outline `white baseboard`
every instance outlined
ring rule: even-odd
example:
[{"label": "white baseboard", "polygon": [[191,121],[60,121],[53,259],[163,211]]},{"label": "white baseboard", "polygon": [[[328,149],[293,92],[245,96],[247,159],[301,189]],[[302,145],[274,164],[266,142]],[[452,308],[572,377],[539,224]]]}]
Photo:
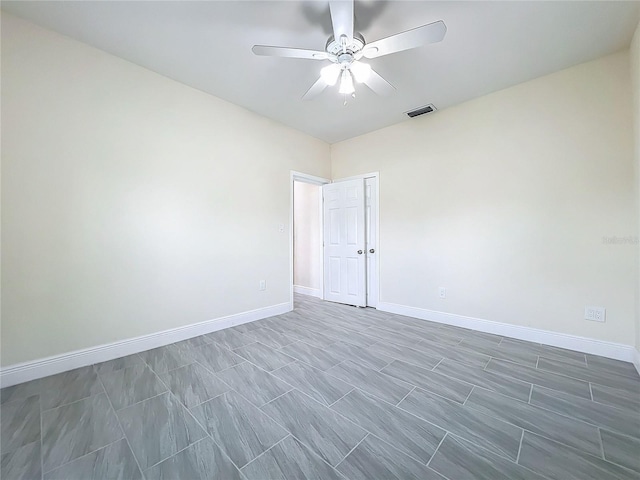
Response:
[{"label": "white baseboard", "polygon": [[295,293],[297,293],[315,297],[322,299],[322,294],[320,289],[316,289],[302,286],[295,285],[293,286],[294,292]]},{"label": "white baseboard", "polygon": [[633,363],[638,373],[640,374],[640,351],[634,349],[633,355],[633,359],[632,363]]},{"label": "white baseboard", "polygon": [[291,311],[291,304],[288,302],[218,318],[198,323],[175,328],[133,338],[36,360],[8,366],[0,369],[0,384],[2,388],[51,375],[137,353],[208,333],[273,316]]},{"label": "white baseboard", "polygon": [[413,307],[384,302],[378,302],[378,310],[434,322],[452,325],[498,335],[582,352],[634,363],[640,374],[640,356],[633,346],[621,344],[540,329],[497,322],[488,320]]}]

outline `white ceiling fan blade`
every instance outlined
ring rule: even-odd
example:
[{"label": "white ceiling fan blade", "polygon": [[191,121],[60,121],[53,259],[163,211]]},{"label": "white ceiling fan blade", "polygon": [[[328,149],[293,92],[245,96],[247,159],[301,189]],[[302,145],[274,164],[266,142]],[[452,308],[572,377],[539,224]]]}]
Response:
[{"label": "white ceiling fan blade", "polygon": [[447,29],[443,21],[438,21],[410,30],[370,43],[366,45],[363,52],[365,57],[370,58],[374,58],[418,47],[425,45],[442,41],[446,33]]},{"label": "white ceiling fan blade", "polygon": [[348,46],[353,41],[354,21],[354,0],[331,0],[329,3],[332,22],[334,35],[334,39],[339,42],[342,35],[346,36],[346,42]]},{"label": "white ceiling fan blade", "polygon": [[362,79],[362,83],[366,85],[373,91],[377,94],[383,96],[388,96],[392,94],[396,89],[382,77],[371,68],[367,79]]},{"label": "white ceiling fan blade", "polygon": [[304,100],[310,100],[316,97],[324,91],[327,86],[327,84],[321,76],[309,89],[302,98]]},{"label": "white ceiling fan blade", "polygon": [[268,56],[292,58],[297,58],[319,60],[325,60],[329,57],[326,52],[286,47],[284,47],[259,45],[255,45],[251,48],[254,54],[262,56]]}]

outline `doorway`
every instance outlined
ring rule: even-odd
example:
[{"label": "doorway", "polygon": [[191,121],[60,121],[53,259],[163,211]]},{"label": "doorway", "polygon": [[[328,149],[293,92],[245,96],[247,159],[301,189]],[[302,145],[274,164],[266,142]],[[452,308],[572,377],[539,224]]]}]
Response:
[{"label": "doorway", "polygon": [[299,293],[334,302],[364,307],[377,307],[379,294],[378,196],[378,173],[373,173],[333,181],[296,172],[291,172],[291,245],[290,252],[291,302],[293,308],[293,293]]}]

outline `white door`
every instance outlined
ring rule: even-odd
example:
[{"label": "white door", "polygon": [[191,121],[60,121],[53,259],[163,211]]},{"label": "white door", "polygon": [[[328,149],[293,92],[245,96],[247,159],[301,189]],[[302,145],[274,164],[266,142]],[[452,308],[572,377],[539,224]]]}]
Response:
[{"label": "white door", "polygon": [[359,306],[366,306],[366,259],[365,250],[366,246],[365,229],[365,191],[363,179],[359,179],[334,183],[323,186],[324,212],[324,299],[330,301]]},{"label": "white door", "polygon": [[378,294],[379,290],[378,283],[378,252],[377,229],[377,177],[365,178],[365,233],[366,241],[365,250],[367,261],[366,276],[367,280],[366,285],[367,296],[366,303],[367,306],[376,308],[378,303]]}]

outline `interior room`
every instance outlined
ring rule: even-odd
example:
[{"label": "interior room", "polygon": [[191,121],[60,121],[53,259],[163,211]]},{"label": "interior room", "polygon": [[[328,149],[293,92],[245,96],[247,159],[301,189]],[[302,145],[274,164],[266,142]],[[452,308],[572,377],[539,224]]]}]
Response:
[{"label": "interior room", "polygon": [[1,1],[1,80],[0,478],[5,479],[217,479],[624,480],[640,478],[640,2],[305,0],[279,1]]}]

